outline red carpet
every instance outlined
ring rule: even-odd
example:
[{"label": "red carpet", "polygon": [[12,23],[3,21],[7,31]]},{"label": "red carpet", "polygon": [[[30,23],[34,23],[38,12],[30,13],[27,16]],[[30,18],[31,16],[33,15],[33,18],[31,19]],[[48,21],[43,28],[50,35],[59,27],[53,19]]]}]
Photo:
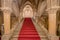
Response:
[{"label": "red carpet", "polygon": [[38,34],[32,21],[31,18],[25,18],[22,28],[19,34],[18,40],[40,40],[40,38]]}]

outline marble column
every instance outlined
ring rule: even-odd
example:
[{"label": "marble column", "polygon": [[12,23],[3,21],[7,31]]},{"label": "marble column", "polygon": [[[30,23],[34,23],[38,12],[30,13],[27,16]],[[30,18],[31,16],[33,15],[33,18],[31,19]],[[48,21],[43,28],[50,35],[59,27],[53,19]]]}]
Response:
[{"label": "marble column", "polygon": [[57,32],[57,14],[56,16],[57,12],[56,10],[51,10],[48,12],[48,16],[49,20],[48,18],[49,24],[49,29],[48,29],[50,37],[51,37],[51,40],[58,40],[58,38],[56,34]]},{"label": "marble column", "polygon": [[51,36],[56,35],[56,31],[57,27],[56,22],[57,21],[56,16],[57,12],[56,14],[56,10],[51,10],[48,12],[48,16],[49,20],[48,18],[49,22],[49,34],[53,35]]},{"label": "marble column", "polygon": [[7,34],[5,35],[10,34],[10,14],[11,14],[8,10],[4,10],[3,12],[4,18],[4,34]]},{"label": "marble column", "polygon": [[48,12],[48,16],[49,26],[49,30],[48,28],[50,40],[59,40],[56,34],[57,30],[57,14],[56,16],[58,8],[58,4],[57,0],[47,0],[47,10],[46,11]]}]

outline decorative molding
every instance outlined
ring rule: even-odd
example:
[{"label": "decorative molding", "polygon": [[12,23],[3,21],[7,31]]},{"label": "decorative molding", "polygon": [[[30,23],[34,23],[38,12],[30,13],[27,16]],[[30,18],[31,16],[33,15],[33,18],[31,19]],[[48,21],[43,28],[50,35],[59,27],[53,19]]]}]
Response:
[{"label": "decorative molding", "polygon": [[59,36],[55,35],[49,35],[50,40],[52,39],[57,40],[59,40]]},{"label": "decorative molding", "polygon": [[7,10],[11,12],[12,12],[12,8],[6,7],[0,7],[1,10],[4,11],[2,10]]},{"label": "decorative molding", "polygon": [[53,6],[51,7],[46,9],[46,11],[48,11],[52,9],[59,9],[60,7],[60,6]]}]

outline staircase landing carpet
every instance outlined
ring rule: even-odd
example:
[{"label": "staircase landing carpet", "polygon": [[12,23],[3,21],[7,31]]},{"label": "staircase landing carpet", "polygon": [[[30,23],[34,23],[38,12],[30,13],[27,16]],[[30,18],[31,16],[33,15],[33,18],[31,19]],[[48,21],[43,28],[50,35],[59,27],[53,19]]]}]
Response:
[{"label": "staircase landing carpet", "polygon": [[22,28],[19,34],[18,40],[40,40],[40,38],[38,34],[32,21],[31,18],[25,18]]}]

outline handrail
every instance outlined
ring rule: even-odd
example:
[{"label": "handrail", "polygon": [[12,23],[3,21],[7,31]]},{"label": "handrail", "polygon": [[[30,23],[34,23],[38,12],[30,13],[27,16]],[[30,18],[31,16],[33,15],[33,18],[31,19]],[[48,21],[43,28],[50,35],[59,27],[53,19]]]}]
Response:
[{"label": "handrail", "polygon": [[[15,29],[16,29],[18,25],[19,28],[20,25],[20,29],[21,29],[23,21],[24,21],[22,18],[21,20],[18,24]],[[16,30],[14,30],[9,40],[11,39],[15,31]]]},{"label": "handrail", "polygon": [[40,25],[33,19],[38,26],[42,26],[43,27],[39,27],[42,29],[43,29],[43,30],[47,36],[49,40],[50,40],[50,39],[47,29],[43,28],[45,27],[41,25],[41,22]]},{"label": "handrail", "polygon": [[14,26],[15,27],[10,30],[10,34],[5,34],[2,36],[2,40],[7,39],[5,40],[9,40],[12,35],[12,34],[16,28],[18,24],[17,22]]},{"label": "handrail", "polygon": [[49,34],[46,28],[40,23],[38,23],[33,19],[37,24],[38,26],[42,26],[39,28],[43,29],[43,30],[47,36],[49,40],[51,40],[51,37],[58,37],[59,40],[59,36],[54,36]]},{"label": "handrail", "polygon": [[[37,23],[38,26],[43,26],[41,27],[45,32],[48,33],[47,29],[41,23],[38,24],[38,23],[35,21]],[[39,24],[41,24],[39,25]]]},{"label": "handrail", "polygon": [[20,22],[15,22],[17,23],[13,25],[14,27],[10,30],[10,34],[5,34],[2,36],[2,40],[6,40],[4,39],[9,40],[10,39],[13,34],[13,33],[16,28],[16,27],[20,25]]}]

